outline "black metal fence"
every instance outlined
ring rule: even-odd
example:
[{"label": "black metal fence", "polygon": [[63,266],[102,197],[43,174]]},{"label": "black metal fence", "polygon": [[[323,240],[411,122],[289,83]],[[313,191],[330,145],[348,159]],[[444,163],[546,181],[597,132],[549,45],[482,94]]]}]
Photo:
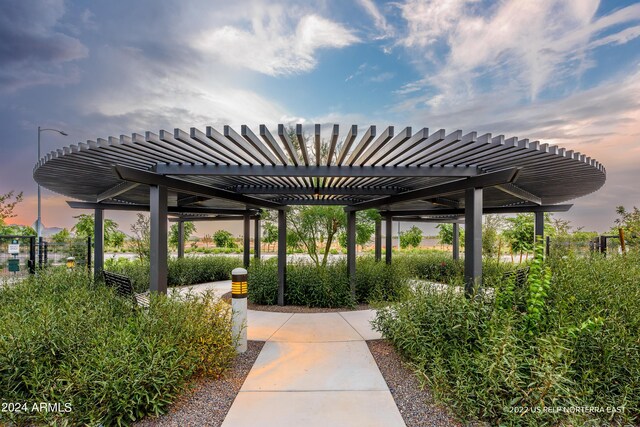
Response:
[{"label": "black metal fence", "polygon": [[64,265],[90,269],[92,262],[92,243],[90,238],[71,239],[64,241],[55,241],[34,236],[0,235],[0,277],[18,277],[35,273],[36,269],[48,266],[59,266]]},{"label": "black metal fence", "polygon": [[[546,237],[547,252],[548,254],[561,256],[571,254],[582,255],[586,255],[590,253],[597,252],[601,253],[605,255],[614,253],[618,253],[622,251],[622,247],[619,235],[602,235],[593,237],[578,237],[570,236]],[[625,238],[625,251],[637,249],[638,247],[635,240]]]},{"label": "black metal fence", "polygon": [[36,264],[36,236],[9,235],[0,236],[0,274],[2,277],[13,276],[21,276],[26,274],[35,272]]}]

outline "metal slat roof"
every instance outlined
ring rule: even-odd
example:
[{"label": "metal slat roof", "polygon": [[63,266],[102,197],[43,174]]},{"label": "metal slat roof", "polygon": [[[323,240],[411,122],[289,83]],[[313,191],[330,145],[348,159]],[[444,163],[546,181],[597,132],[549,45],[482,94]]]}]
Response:
[{"label": "metal slat roof", "polygon": [[[489,189],[484,194],[484,206],[497,208],[530,203],[548,205],[561,203],[597,191],[605,182],[606,170],[599,162],[581,153],[524,139],[471,132],[437,130],[432,133],[425,127],[413,132],[410,126],[395,134],[394,127],[351,126],[341,131],[335,124],[323,134],[319,125],[309,128],[298,125],[291,132],[281,123],[273,132],[261,124],[257,133],[244,124],[238,132],[231,127],[182,130],[136,133],[131,136],[101,138],[56,150],[42,157],[34,168],[34,180],[49,190],[87,202],[97,202],[100,195],[115,195],[104,202],[149,204],[148,185],[129,186],[113,171],[116,165],[151,172],[184,182],[243,194],[253,201],[262,200],[267,204],[335,204],[350,205],[399,194],[514,167],[520,168],[516,181]],[[191,206],[226,207],[246,207],[245,203],[217,198],[198,197]],[[441,205],[419,199],[382,207],[389,209],[436,208]],[[457,190],[444,196],[449,203],[463,205],[465,191]],[[182,184],[172,191],[174,201],[187,194]]]}]

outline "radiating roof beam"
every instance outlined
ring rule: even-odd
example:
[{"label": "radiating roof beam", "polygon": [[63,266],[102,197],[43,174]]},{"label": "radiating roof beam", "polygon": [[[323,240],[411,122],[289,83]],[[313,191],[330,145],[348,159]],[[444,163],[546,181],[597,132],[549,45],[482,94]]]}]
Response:
[{"label": "radiating roof beam", "polygon": [[226,139],[230,141],[256,161],[261,165],[269,163],[267,159],[257,150],[228,125],[225,125],[223,129],[223,133]]},{"label": "radiating roof beam", "polygon": [[286,155],[280,146],[281,145],[277,142],[264,124],[260,124],[260,135],[265,143],[273,152],[282,164],[287,165],[290,163]]},{"label": "radiating roof beam", "polygon": [[357,125],[352,125],[349,130],[341,148],[339,156],[338,155],[337,165],[342,165],[347,156],[352,145],[354,141],[357,136],[358,128],[357,130]]},{"label": "radiating roof beam", "polygon": [[[167,144],[158,137],[158,135],[150,131],[146,131],[143,140],[151,144],[156,146],[161,149],[171,152],[176,158],[187,163],[192,164],[202,163],[197,159],[197,155],[195,158],[182,150],[180,150]],[[132,139],[134,142],[139,140],[140,135],[134,133],[132,135]]]},{"label": "radiating roof beam", "polygon": [[216,188],[193,183],[149,172],[122,166],[115,166],[115,171],[119,178],[126,181],[149,185],[162,185],[174,190],[189,194],[199,195],[230,200],[252,206],[276,209],[281,208],[281,204],[249,196],[241,195],[231,191]]},{"label": "radiating roof beam", "polygon": [[403,178],[426,177],[462,177],[479,175],[479,169],[475,167],[457,166],[412,167],[392,168],[369,166],[299,166],[295,168],[285,166],[231,165],[196,165],[174,164],[159,164],[155,167],[157,173],[168,175],[191,175],[236,177],[234,176],[277,177],[336,177],[340,178],[367,177],[392,177]]},{"label": "radiating roof beam", "polygon": [[121,182],[113,187],[97,195],[96,202],[101,202],[105,200],[113,198],[125,193],[139,186],[141,184],[129,182]]},{"label": "radiating roof beam", "polygon": [[294,165],[297,166],[301,164],[301,162],[298,156],[294,146],[283,124],[278,124],[278,135],[282,142]]},{"label": "radiating roof beam", "polygon": [[273,165],[277,164],[281,164],[275,157],[271,152],[258,138],[251,130],[247,125],[241,125],[241,134],[245,139],[250,144],[266,159]]},{"label": "radiating roof beam", "polygon": [[405,166],[417,162],[420,158],[425,157],[429,154],[428,149],[438,143],[447,139],[446,134],[444,129],[440,129],[420,142],[402,152],[394,159],[386,164],[390,166]]},{"label": "radiating roof beam", "polygon": [[531,202],[537,205],[542,205],[542,201],[541,198],[515,185],[515,184],[510,183],[508,184],[498,185],[494,187],[503,192],[523,200]]},{"label": "radiating roof beam", "polygon": [[438,205],[454,208],[458,208],[460,205],[459,201],[443,197],[437,197],[428,199],[425,200],[433,204]]},{"label": "radiating roof beam", "polygon": [[315,154],[315,162],[316,166],[320,166],[321,156],[321,125],[316,123],[315,128],[314,136]]},{"label": "radiating roof beam", "polygon": [[203,139],[199,140],[191,137],[191,133],[188,133],[178,128],[175,128],[173,136],[176,140],[188,145],[199,150],[215,160],[215,162],[219,164],[230,164],[235,163],[226,156],[223,155],[212,147],[211,141],[209,140],[202,133]]},{"label": "radiating roof beam", "polygon": [[[383,144],[376,150],[374,154],[370,156],[368,160],[363,164],[367,165],[375,165],[384,157],[390,152],[394,150],[403,143],[411,138],[412,132],[412,127],[406,127],[406,128],[387,142]],[[375,144],[370,147],[370,150],[375,148]],[[365,157],[368,157],[369,152],[365,153]]]},{"label": "radiating roof beam", "polygon": [[170,145],[187,152],[191,153],[198,158],[201,163],[211,163],[215,164],[224,163],[218,158],[205,150],[200,145],[196,144],[189,138],[183,140],[185,141],[174,138],[174,133],[164,130],[160,130],[159,135],[159,139]]},{"label": "radiating roof beam", "polygon": [[[381,147],[385,145],[388,141],[392,139],[394,135],[394,126],[388,126],[383,133],[378,136],[374,142],[370,144],[368,148],[357,160],[357,164],[360,166],[364,165],[372,156],[376,154]],[[410,136],[410,128],[408,128],[403,131],[407,131]]]},{"label": "radiating roof beam", "polygon": [[308,152],[306,144],[306,141],[304,137],[302,125],[297,123],[296,128],[296,136],[303,159],[305,165],[310,165]]},{"label": "radiating roof beam", "polygon": [[327,166],[331,166],[331,163],[334,159],[335,154],[336,150],[337,142],[339,135],[339,125],[335,124],[334,123],[333,127],[330,140],[330,144],[329,151],[327,159]]},{"label": "radiating roof beam", "polygon": [[361,210],[391,205],[398,203],[432,197],[436,197],[461,191],[471,188],[483,188],[513,182],[517,177],[520,171],[520,168],[510,168],[463,179],[449,182],[415,190],[409,191],[391,196],[376,199],[355,204],[347,207],[346,210]]},{"label": "radiating roof beam", "polygon": [[376,126],[370,126],[367,131],[352,152],[347,161],[347,165],[351,166],[355,163],[366,148],[376,135]]},{"label": "radiating roof beam", "polygon": [[[205,130],[205,137],[215,143],[213,147],[218,148],[224,153],[232,154],[237,162],[241,164],[253,164],[254,162],[253,158],[243,150],[238,150],[236,145],[230,141],[221,133],[211,126],[207,126]],[[195,128],[191,128],[190,136],[195,139],[200,140],[201,136],[200,131]]]},{"label": "radiating roof beam", "polygon": [[[487,207],[483,208],[483,214],[504,214],[517,213],[540,212],[567,212],[573,205],[571,204],[562,204],[558,205],[523,205],[515,206]],[[383,216],[413,216],[446,215],[464,215],[464,208],[455,209],[451,208],[449,209],[423,209],[401,210],[386,210],[379,212]]]}]

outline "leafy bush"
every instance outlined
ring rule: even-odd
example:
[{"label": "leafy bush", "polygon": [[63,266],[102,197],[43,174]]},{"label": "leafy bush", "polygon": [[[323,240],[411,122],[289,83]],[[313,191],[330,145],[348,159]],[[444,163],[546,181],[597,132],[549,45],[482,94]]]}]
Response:
[{"label": "leafy bush", "polygon": [[[410,298],[378,312],[375,325],[414,365],[420,378],[430,386],[439,400],[448,404],[463,421],[484,420],[493,425],[592,425],[636,423],[640,420],[640,255],[602,257],[597,254],[587,258],[566,257],[532,265],[527,288],[518,289],[511,283],[501,283],[496,289],[496,299],[467,299],[453,288],[442,290],[425,285],[418,287]],[[603,412],[579,413],[562,412],[577,407],[603,408]],[[552,279],[548,282],[547,267],[551,268]],[[561,409],[545,412],[543,408]]]},{"label": "leafy bush", "polygon": [[0,388],[3,402],[27,402],[30,408],[36,402],[67,403],[71,405],[70,412],[29,411],[25,413],[0,412],[0,423],[75,425],[126,425],[149,414],[162,414],[194,375],[219,376],[230,363],[235,353],[231,332],[229,306],[222,302],[214,303],[210,296],[180,300],[153,295],[148,310],[136,309],[129,301],[116,297],[111,289],[94,285],[84,272],[50,269],[17,285],[0,289]]},{"label": "leafy bush", "polygon": [[[460,286],[464,284],[464,260],[453,260],[449,253],[434,250],[426,252],[411,253],[395,255],[392,263],[398,265],[398,269],[405,271],[408,276],[420,279]],[[512,271],[518,267],[510,263],[498,262],[494,260],[483,260],[483,283],[485,287],[492,287],[500,285],[506,272]]]},{"label": "leafy bush", "polygon": [[[299,261],[287,265],[287,285],[285,291],[285,304],[292,305],[300,305],[312,307],[349,307],[355,304],[350,292],[349,280],[347,276],[346,265],[344,261],[328,264],[324,267],[319,267],[307,262]],[[248,298],[252,303],[272,305],[277,304],[278,283],[277,264],[277,258],[270,259],[252,264],[248,270]]]},{"label": "leafy bush", "polygon": [[[287,286],[285,290],[285,304],[315,307],[349,307],[355,304],[381,300],[394,300],[400,298],[404,291],[408,286],[407,277],[400,274],[400,270],[394,265],[388,266],[384,263],[376,263],[372,258],[358,258],[356,270],[356,301],[352,299],[346,263],[343,259],[329,264],[324,267],[317,267],[311,263],[300,261],[287,265]],[[254,303],[272,305],[277,303],[278,280],[277,269],[277,259],[273,258],[268,260],[252,264],[249,269],[248,274],[249,300]]]},{"label": "leafy bush", "polygon": [[422,240],[422,230],[416,226],[412,226],[409,230],[400,233],[400,246],[404,249],[408,247],[408,246],[417,247],[421,244]]},{"label": "leafy bush", "polygon": [[213,236],[213,240],[218,248],[234,248],[237,246],[231,233],[225,230],[217,230]]},{"label": "leafy bush", "polygon": [[[231,271],[235,268],[242,266],[242,259],[234,257],[213,256],[209,257],[197,257],[169,258],[168,263],[168,286],[181,286],[230,279]],[[137,292],[142,292],[148,290],[150,281],[149,274],[149,262],[142,260],[130,260],[122,259],[110,259],[105,262],[105,270],[122,274],[130,278]]]}]

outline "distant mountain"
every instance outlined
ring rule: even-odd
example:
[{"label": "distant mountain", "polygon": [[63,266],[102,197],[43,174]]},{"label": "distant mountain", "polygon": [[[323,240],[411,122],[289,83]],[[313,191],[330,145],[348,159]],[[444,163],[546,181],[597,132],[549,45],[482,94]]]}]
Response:
[{"label": "distant mountain", "polygon": [[[44,237],[50,237],[55,234],[56,234],[62,230],[64,229],[60,227],[47,227],[44,223],[42,224],[41,225],[41,236]],[[35,231],[36,227],[36,221],[33,222],[32,227]]]}]

